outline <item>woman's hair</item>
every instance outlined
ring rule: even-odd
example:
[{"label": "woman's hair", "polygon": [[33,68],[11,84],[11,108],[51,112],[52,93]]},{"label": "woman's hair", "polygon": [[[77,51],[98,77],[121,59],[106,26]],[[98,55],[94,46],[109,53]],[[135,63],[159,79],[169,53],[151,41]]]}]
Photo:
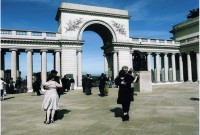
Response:
[{"label": "woman's hair", "polygon": [[125,77],[125,73],[126,74],[124,70],[120,70],[119,75],[119,77]]},{"label": "woman's hair", "polygon": [[51,74],[49,74],[47,80],[47,81],[51,80],[55,78],[55,75]]}]

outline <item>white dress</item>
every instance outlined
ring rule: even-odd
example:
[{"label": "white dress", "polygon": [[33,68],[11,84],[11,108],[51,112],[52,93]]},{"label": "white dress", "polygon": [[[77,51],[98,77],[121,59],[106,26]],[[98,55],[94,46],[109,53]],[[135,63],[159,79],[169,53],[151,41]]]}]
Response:
[{"label": "white dress", "polygon": [[47,82],[42,85],[47,86],[48,86],[49,90],[46,90],[46,91],[42,105],[42,108],[45,110],[52,109],[56,110],[59,109],[59,97],[57,92],[56,87],[62,87],[62,84],[59,84],[55,81],[50,80],[50,81]]}]

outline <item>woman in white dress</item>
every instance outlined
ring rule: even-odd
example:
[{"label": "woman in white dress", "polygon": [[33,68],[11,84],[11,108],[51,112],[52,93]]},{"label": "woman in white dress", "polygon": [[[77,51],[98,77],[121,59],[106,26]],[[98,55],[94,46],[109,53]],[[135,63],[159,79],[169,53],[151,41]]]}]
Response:
[{"label": "woman in white dress", "polygon": [[49,76],[47,80],[48,81],[43,84],[43,85],[47,90],[45,94],[44,99],[42,104],[42,108],[46,111],[46,118],[47,118],[45,122],[45,124],[49,124],[54,122],[53,117],[54,119],[55,110],[59,109],[59,98],[56,88],[58,87],[62,87],[62,84],[60,79],[60,84],[55,81],[54,82],[54,77],[56,76],[50,75]]}]

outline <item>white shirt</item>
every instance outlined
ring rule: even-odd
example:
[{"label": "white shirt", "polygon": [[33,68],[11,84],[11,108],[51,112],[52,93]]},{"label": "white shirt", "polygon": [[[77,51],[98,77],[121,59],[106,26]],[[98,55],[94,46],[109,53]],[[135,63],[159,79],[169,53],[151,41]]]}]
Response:
[{"label": "white shirt", "polygon": [[4,85],[7,84],[2,80],[0,80],[0,88],[1,90],[4,89]]}]

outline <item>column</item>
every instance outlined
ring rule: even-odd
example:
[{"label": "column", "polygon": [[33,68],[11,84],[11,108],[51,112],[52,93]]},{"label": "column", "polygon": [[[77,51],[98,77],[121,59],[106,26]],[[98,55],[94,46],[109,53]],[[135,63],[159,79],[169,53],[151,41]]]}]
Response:
[{"label": "column", "polygon": [[187,60],[188,74],[188,82],[192,82],[192,75],[191,62],[191,57],[189,51],[187,54]]},{"label": "column", "polygon": [[17,76],[17,49],[10,49],[11,53],[11,66],[12,64],[11,69],[11,77],[12,77],[14,82],[16,82]]},{"label": "column", "polygon": [[41,71],[42,85],[45,81],[46,83],[47,77],[47,61],[46,54],[47,50],[41,50],[42,54],[42,58],[41,61],[42,63],[41,66],[42,64]]},{"label": "column", "polygon": [[16,66],[17,64],[16,70],[17,68],[17,78],[20,76],[19,71],[19,57],[20,53],[18,51],[17,55]]},{"label": "column", "polygon": [[118,72],[117,69],[118,69],[117,64],[118,66],[117,61],[117,51],[113,51],[113,73],[114,77],[113,75],[114,79],[116,78],[118,73],[116,72]]},{"label": "column", "polygon": [[147,54],[147,67],[148,71],[151,71],[151,53],[149,51]]},{"label": "column", "polygon": [[108,78],[108,62],[107,55],[104,54],[104,72]]},{"label": "column", "polygon": [[200,68],[199,65],[199,52],[196,52],[196,59],[197,63],[196,61],[197,65],[197,82],[200,83],[200,79],[198,78],[200,78],[199,69]]},{"label": "column", "polygon": [[159,83],[160,81],[160,66],[159,57],[159,53],[156,53],[156,82]]},{"label": "column", "polygon": [[133,68],[133,51],[130,51],[130,68],[134,69]]},{"label": "column", "polygon": [[32,50],[26,50],[27,54],[27,88],[28,90],[32,90],[32,78],[33,74],[32,76],[33,72],[33,61],[32,54]]},{"label": "column", "polygon": [[78,69],[77,68],[78,72],[77,70],[78,73],[78,84],[77,82],[78,87],[81,87],[82,85],[82,50],[78,50],[77,53],[77,61],[78,67],[77,65]]},{"label": "column", "polygon": [[176,69],[175,58],[175,54],[173,52],[172,57],[172,69],[173,77],[172,75],[173,79],[173,82],[176,82]]},{"label": "column", "polygon": [[0,77],[3,78],[4,78],[5,64],[5,53],[2,49],[0,50],[1,56],[1,64],[0,69],[1,67],[0,72],[1,70],[1,76]]},{"label": "column", "polygon": [[180,72],[180,82],[183,82],[183,65],[182,54],[180,52],[179,57],[179,66],[180,70],[179,68]]},{"label": "column", "polygon": [[165,78],[165,82],[169,82],[169,80],[168,73],[169,75],[168,71],[169,71],[168,58],[167,53],[165,53],[164,56],[164,66]]},{"label": "column", "polygon": [[60,50],[55,50],[55,69],[58,73],[57,72],[57,76],[60,76],[61,75],[61,71],[60,73],[61,70],[60,65],[61,65],[60,54]]}]

